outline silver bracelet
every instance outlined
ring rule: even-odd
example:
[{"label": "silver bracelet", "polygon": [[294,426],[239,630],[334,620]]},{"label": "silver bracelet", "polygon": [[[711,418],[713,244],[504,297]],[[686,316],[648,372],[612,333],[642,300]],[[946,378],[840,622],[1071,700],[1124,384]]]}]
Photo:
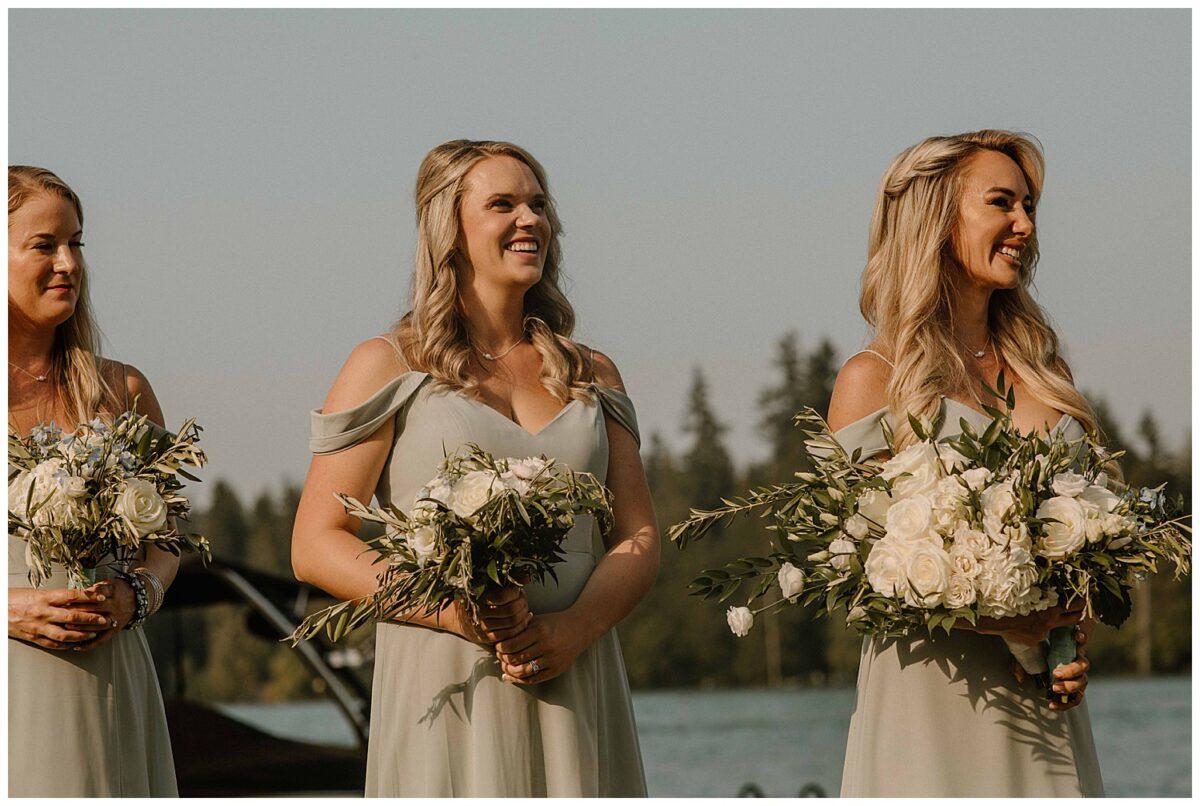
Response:
[{"label": "silver bracelet", "polygon": [[162,584],[158,577],[152,572],[145,568],[140,567],[133,570],[133,573],[143,580],[143,582],[148,584],[150,594],[151,592],[149,606],[146,615],[147,617],[153,614],[159,610],[165,598],[165,592]]}]

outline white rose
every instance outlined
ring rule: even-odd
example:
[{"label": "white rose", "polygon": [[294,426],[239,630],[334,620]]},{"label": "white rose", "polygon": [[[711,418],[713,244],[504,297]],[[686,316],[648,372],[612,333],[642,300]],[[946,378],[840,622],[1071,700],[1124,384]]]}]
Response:
[{"label": "white rose", "polygon": [[886,492],[879,490],[869,490],[858,496],[857,501],[858,513],[863,517],[881,526],[885,525],[887,513],[893,503],[891,496]]},{"label": "white rose", "polygon": [[885,537],[872,547],[864,568],[870,586],[876,592],[889,597],[903,594],[907,586],[905,571],[906,552],[902,544]]},{"label": "white rose", "polygon": [[971,490],[976,491],[982,490],[988,482],[990,482],[993,476],[992,471],[984,467],[975,467],[962,472],[959,477],[964,481]]},{"label": "white rose", "polygon": [[1091,485],[1078,494],[1077,500],[1086,508],[1105,514],[1112,512],[1121,499],[1103,486]]},{"label": "white rose", "polygon": [[1111,537],[1134,531],[1137,525],[1136,519],[1114,513],[1110,513],[1102,517],[1102,521],[1104,534]]},{"label": "white rose", "polygon": [[841,572],[848,571],[851,567],[851,561],[853,556],[857,555],[857,549],[856,545],[853,541],[843,538],[839,538],[830,542],[829,549],[831,556],[830,563],[833,568]]},{"label": "white rose", "polygon": [[1099,543],[1105,535],[1105,530],[1106,520],[1109,516],[1091,512],[1090,513],[1085,506],[1085,511],[1086,519],[1084,525],[1085,538],[1088,543]]},{"label": "white rose", "polygon": [[908,556],[905,569],[908,582],[908,587],[905,592],[906,603],[913,607],[932,608],[942,603],[942,597],[950,580],[951,570],[949,555],[942,549],[929,543],[922,543],[913,547]]},{"label": "white rose", "polygon": [[937,445],[937,452],[943,466],[947,472],[952,473],[959,471],[967,467],[970,463],[967,457],[949,444],[942,443]]},{"label": "white rose", "polygon": [[981,558],[992,548],[993,544],[987,534],[973,528],[964,521],[959,523],[953,534],[953,551],[970,554],[977,559]]},{"label": "white rose", "polygon": [[980,565],[978,557],[968,548],[960,546],[957,541],[949,553],[953,574],[973,580],[980,573]]},{"label": "white rose", "polygon": [[974,584],[971,578],[960,574],[952,574],[943,597],[945,604],[948,608],[955,609],[972,605],[976,600],[976,592]]},{"label": "white rose", "polygon": [[1017,502],[1012,489],[1011,482],[1006,481],[994,484],[984,489],[980,496],[980,502],[985,519],[990,517],[995,521],[1005,521]]},{"label": "white rose", "polygon": [[1076,499],[1063,496],[1058,496],[1041,503],[1036,513],[1038,518],[1053,519],[1058,522],[1044,524],[1044,535],[1038,544],[1039,553],[1047,558],[1056,559],[1064,557],[1075,552],[1084,545],[1086,538],[1084,509]]},{"label": "white rose", "polygon": [[434,499],[449,508],[452,492],[450,484],[443,478],[439,476],[430,482],[423,497]]},{"label": "white rose", "polygon": [[886,518],[886,535],[901,540],[909,540],[925,534],[930,528],[932,520],[932,509],[929,499],[923,495],[915,496],[898,501],[889,508]]},{"label": "white rose", "polygon": [[966,490],[955,477],[947,477],[940,480],[930,499],[933,512],[933,525],[936,530],[944,534],[951,534],[962,512],[962,505],[966,494]]},{"label": "white rose", "polygon": [[134,478],[126,480],[114,507],[115,513],[141,536],[151,535],[164,527],[167,516],[167,506],[153,484],[141,479]]},{"label": "white rose", "polygon": [[754,618],[752,612],[746,607],[730,607],[727,612],[727,622],[730,629],[736,637],[745,637],[752,627]]},{"label": "white rose", "polygon": [[492,498],[494,488],[502,486],[500,480],[492,471],[471,471],[455,482],[451,488],[449,506],[459,517],[468,518],[472,516]]},{"label": "white rose", "polygon": [[406,542],[408,547],[416,556],[418,564],[423,567],[431,560],[436,559],[437,551],[437,530],[431,526],[422,526],[413,530],[408,534]]},{"label": "white rose", "polygon": [[803,590],[805,579],[803,571],[787,561],[780,568],[778,574],[778,582],[784,597],[793,601],[798,597]]},{"label": "white rose", "polygon": [[64,494],[68,497],[74,499],[79,499],[87,496],[87,480],[81,477],[75,476],[70,476],[60,480],[60,486]]},{"label": "white rose", "polygon": [[1082,475],[1071,472],[1065,472],[1055,475],[1052,481],[1051,486],[1057,496],[1072,497],[1078,496],[1085,489],[1089,486],[1086,478]]},{"label": "white rose", "polygon": [[883,464],[880,476],[892,482],[892,490],[894,498],[904,498],[928,492],[935,486],[940,476],[937,450],[933,444],[922,442],[909,447]]},{"label": "white rose", "polygon": [[865,517],[855,514],[846,519],[844,526],[845,532],[851,537],[855,539],[860,540],[867,536],[869,532],[869,523]]}]

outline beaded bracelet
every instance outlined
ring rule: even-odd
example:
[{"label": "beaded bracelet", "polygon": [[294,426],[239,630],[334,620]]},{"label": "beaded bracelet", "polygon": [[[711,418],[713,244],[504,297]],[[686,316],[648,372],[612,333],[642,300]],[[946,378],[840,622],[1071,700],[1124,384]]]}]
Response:
[{"label": "beaded bracelet", "polygon": [[139,575],[121,572],[117,574],[117,578],[127,582],[133,590],[135,595],[135,612],[133,616],[123,629],[128,630],[140,628],[144,623],[149,613],[149,600],[144,583]]}]

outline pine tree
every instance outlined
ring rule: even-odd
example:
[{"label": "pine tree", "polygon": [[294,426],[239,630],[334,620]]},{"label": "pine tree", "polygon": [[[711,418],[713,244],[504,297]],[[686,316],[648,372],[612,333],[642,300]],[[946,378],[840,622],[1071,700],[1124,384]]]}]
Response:
[{"label": "pine tree", "polygon": [[692,507],[709,507],[719,505],[721,498],[730,495],[733,490],[734,472],[732,461],[722,439],[727,427],[719,422],[709,402],[707,383],[701,370],[696,367],[689,395],[689,403],[682,430],[691,437],[691,445],[683,457],[682,475],[685,480],[683,486],[688,493]]}]

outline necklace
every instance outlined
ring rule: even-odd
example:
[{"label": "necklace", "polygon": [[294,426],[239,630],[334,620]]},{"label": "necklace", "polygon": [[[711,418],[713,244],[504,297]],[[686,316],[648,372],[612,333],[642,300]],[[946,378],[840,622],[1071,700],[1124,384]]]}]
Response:
[{"label": "necklace", "polygon": [[986,354],[989,346],[992,346],[992,340],[989,332],[989,334],[984,346],[980,349],[976,351],[956,336],[955,337],[963,347],[964,347],[976,358],[983,358]]},{"label": "necklace", "polygon": [[472,340],[472,345],[477,352],[485,359],[491,361],[495,361],[504,357],[510,353],[520,344],[525,341],[525,336],[523,335],[504,351],[495,355],[482,349]]},{"label": "necklace", "polygon": [[37,382],[41,383],[48,380],[48,375],[45,374],[37,375],[9,361],[9,366],[18,370],[33,379]]}]

